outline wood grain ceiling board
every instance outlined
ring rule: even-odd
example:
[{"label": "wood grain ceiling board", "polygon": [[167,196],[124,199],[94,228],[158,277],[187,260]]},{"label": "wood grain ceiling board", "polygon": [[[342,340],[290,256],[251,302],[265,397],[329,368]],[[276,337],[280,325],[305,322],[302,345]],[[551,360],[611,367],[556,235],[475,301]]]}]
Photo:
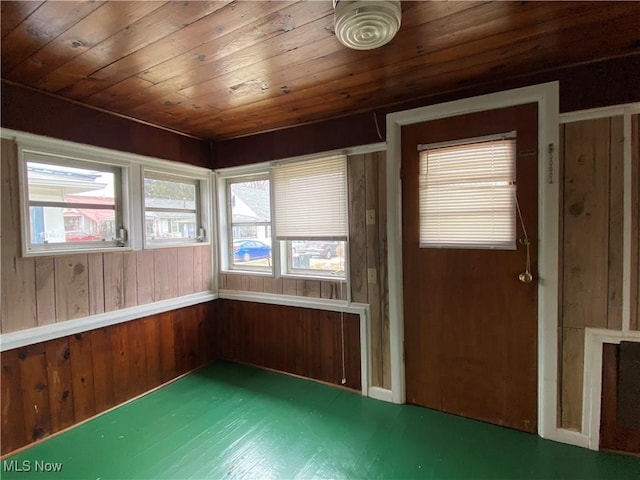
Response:
[{"label": "wood grain ceiling board", "polygon": [[518,77],[556,68],[640,54],[640,2],[402,2],[403,18],[401,30],[392,43],[373,51],[354,51],[342,46],[334,36],[332,1],[224,1],[35,2],[2,0],[2,78],[116,113],[208,139],[225,139],[369,110],[501,79]]}]

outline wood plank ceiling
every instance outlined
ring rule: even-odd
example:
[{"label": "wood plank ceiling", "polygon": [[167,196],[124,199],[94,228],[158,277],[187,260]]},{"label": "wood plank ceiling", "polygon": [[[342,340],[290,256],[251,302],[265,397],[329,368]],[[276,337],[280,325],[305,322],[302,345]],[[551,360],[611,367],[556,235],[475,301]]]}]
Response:
[{"label": "wood plank ceiling", "polygon": [[640,55],[640,2],[403,2],[402,28],[392,43],[374,51],[354,51],[342,46],[333,34],[332,0],[281,2],[250,1],[176,2],[144,1],[103,1],[81,2],[53,1],[1,1],[2,79],[203,138],[224,139],[371,110],[429,95],[453,91],[495,79],[516,77],[559,67],[624,56]]}]

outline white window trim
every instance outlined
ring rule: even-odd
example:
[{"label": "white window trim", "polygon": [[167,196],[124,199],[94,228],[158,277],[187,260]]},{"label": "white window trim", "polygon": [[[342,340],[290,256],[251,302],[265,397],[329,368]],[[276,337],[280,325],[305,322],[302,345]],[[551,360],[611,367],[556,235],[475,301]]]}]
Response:
[{"label": "white window trim", "polygon": [[[26,257],[91,252],[98,251],[102,252],[130,250],[127,232],[129,232],[131,223],[128,208],[129,191],[126,187],[129,183],[129,167],[91,158],[82,158],[72,153],[63,153],[54,147],[45,149],[35,148],[25,143],[17,142],[20,206],[20,220],[22,256]],[[66,166],[87,169],[94,164],[97,171],[117,170],[115,177],[118,181],[118,185],[114,185],[116,196],[115,200],[116,208],[119,213],[119,223],[116,228],[124,228],[125,236],[123,244],[119,246],[116,241],[110,241],[103,244],[97,242],[93,244],[85,243],[77,244],[73,243],[31,244],[30,213],[30,203],[28,183],[26,172],[27,158],[31,153],[51,158],[51,165]],[[57,157],[59,162],[54,162]]]},{"label": "white window trim", "polygon": [[[236,180],[241,183],[244,179],[248,181],[252,178],[261,177],[266,177],[270,178],[269,168],[269,164],[262,163],[244,167],[238,167],[213,171],[217,180],[216,185],[217,194],[218,242],[219,247],[218,252],[217,259],[220,269],[220,273],[229,274],[235,274],[252,275],[270,277],[276,276],[276,266],[278,262],[276,258],[278,255],[277,249],[273,248],[273,239],[272,242],[272,271],[262,270],[255,270],[248,268],[234,268],[231,264],[231,250],[232,240],[230,240],[232,228],[231,215],[228,202],[228,192],[229,184]],[[271,225],[273,225],[273,218],[271,218]]]},{"label": "white window trim", "polygon": [[[212,196],[210,185],[210,171],[200,172],[186,175],[183,167],[179,172],[171,168],[151,168],[142,166],[141,181],[140,186],[142,194],[142,234],[144,249],[152,249],[209,244],[212,237],[211,224],[209,221],[212,212],[210,200]],[[186,183],[197,185],[196,193],[197,195],[196,215],[198,226],[198,230],[202,229],[202,237],[199,232],[197,238],[189,239],[161,240],[156,242],[147,240],[145,224],[146,220],[146,208],[144,204],[144,181],[148,173],[151,178],[166,180],[180,179]]]},{"label": "white window trim", "polygon": [[[344,278],[316,275],[290,274],[282,262],[286,262],[286,256],[282,244],[276,249],[272,242],[272,254],[273,272],[269,272],[229,268],[229,242],[230,222],[226,196],[227,180],[237,178],[268,174],[271,178],[272,166],[276,163],[280,164],[284,163],[313,160],[338,155],[345,155],[347,158],[352,155],[363,154],[382,151],[386,151],[387,147],[386,143],[381,142],[368,145],[285,158],[278,158],[271,161],[233,167],[228,167],[215,170],[217,195],[218,243],[219,247],[218,258],[220,273],[229,274],[251,275],[280,278],[334,281],[346,283],[347,293],[350,302],[350,269],[348,251],[345,252],[345,261],[346,265]],[[271,223],[273,227],[275,222],[274,213],[272,207]],[[273,206],[273,191],[271,191],[271,203]],[[348,237],[345,243],[348,250]],[[347,211],[347,226],[349,220]]]},{"label": "white window trim", "polygon": [[[201,216],[206,239],[198,245],[210,245],[213,232],[213,211],[211,176],[211,169],[194,166],[184,163],[135,154],[27,133],[10,129],[2,128],[0,132],[0,138],[14,141],[18,147],[18,159],[20,163],[20,181],[22,253],[23,257],[46,256],[83,253],[136,250],[143,250],[144,211],[143,192],[143,170],[148,169],[164,174],[195,179],[200,182]],[[51,155],[80,160],[85,163],[103,164],[121,168],[123,177],[122,198],[122,210],[123,222],[128,234],[127,245],[123,247],[76,248],[27,251],[26,240],[29,236],[28,213],[28,201],[24,175],[23,150],[33,150]],[[187,246],[193,243],[182,243],[178,245],[174,244],[165,247]]]}]

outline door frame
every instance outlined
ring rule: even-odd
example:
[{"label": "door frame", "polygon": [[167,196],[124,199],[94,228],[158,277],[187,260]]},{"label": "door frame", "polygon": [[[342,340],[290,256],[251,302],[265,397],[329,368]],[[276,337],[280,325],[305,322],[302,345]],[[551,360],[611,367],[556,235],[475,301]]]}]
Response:
[{"label": "door frame", "polygon": [[392,113],[387,116],[387,147],[386,185],[387,189],[389,305],[392,402],[397,403],[406,403],[404,347],[402,229],[401,130],[402,126],[471,113],[530,103],[538,103],[538,239],[539,282],[538,287],[538,434],[542,437],[572,443],[571,439],[559,434],[557,426],[557,371],[558,283],[558,257],[559,187],[558,162],[559,116],[559,82],[552,82]]}]

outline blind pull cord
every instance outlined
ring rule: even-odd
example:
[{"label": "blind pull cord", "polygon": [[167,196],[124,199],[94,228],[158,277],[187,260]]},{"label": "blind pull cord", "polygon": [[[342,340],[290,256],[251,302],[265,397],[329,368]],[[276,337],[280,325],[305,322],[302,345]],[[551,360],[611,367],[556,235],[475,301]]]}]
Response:
[{"label": "blind pull cord", "polygon": [[531,273],[530,260],[530,246],[531,242],[528,236],[521,211],[518,199],[516,194],[514,190],[514,197],[516,205],[518,217],[520,221],[522,228],[524,237],[519,240],[526,248],[526,266],[525,271],[518,275],[518,279],[523,283],[528,283],[532,282],[533,278]]}]

